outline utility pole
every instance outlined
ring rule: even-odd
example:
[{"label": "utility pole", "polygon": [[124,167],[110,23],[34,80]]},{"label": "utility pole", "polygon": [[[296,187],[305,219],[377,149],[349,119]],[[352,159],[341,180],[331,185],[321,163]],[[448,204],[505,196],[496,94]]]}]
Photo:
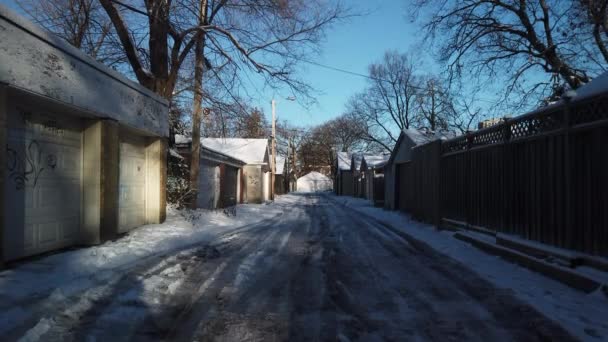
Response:
[{"label": "utility pole", "polygon": [[275,102],[274,98],[271,102],[272,108],[272,133],[271,148],[272,152],[271,173],[271,199],[274,200],[275,194],[275,184],[276,162],[276,121]]},{"label": "utility pole", "polygon": [[285,193],[289,193],[290,191],[289,185],[290,173],[290,165],[289,167],[290,159],[291,138],[292,137],[289,137],[287,151],[287,155],[285,159],[285,163],[283,173],[284,189]]}]

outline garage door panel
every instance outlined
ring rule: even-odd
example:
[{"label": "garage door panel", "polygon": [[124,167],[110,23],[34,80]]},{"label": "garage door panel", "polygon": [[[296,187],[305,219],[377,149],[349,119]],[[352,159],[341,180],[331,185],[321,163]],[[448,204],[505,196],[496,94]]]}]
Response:
[{"label": "garage door panel", "polygon": [[24,234],[24,245],[25,249],[30,249],[34,248],[36,240],[35,237],[36,230],[35,229],[34,224],[27,224],[25,225]]},{"label": "garage door panel", "polygon": [[67,218],[63,220],[62,220],[59,231],[61,232],[64,239],[73,239],[78,237],[79,227],[79,218],[77,217],[70,217],[72,218]]},{"label": "garage door panel", "polygon": [[5,201],[7,236],[5,240],[6,256],[9,260],[56,249],[78,243],[80,223],[81,197],[82,141],[82,131],[80,121],[50,114],[10,113],[7,135],[7,169],[5,184]]},{"label": "garage door panel", "polygon": [[145,224],[145,186],[146,182],[145,163],[145,138],[129,135],[121,137],[120,147],[119,194],[119,231],[124,232],[128,230]]},{"label": "garage door panel", "polygon": [[54,221],[51,222],[43,223],[35,225],[36,229],[38,233],[38,240],[39,244],[43,246],[45,245],[52,244],[58,240],[58,233],[57,235],[58,227],[58,223]]}]

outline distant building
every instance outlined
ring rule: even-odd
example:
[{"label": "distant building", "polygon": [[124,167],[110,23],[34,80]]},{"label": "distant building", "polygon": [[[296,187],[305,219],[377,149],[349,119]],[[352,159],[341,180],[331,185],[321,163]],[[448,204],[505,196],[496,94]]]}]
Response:
[{"label": "distant building", "polygon": [[372,202],[375,206],[383,206],[385,198],[384,177],[384,167],[387,163],[390,157],[390,153],[383,153],[381,154],[371,155],[367,154],[363,156],[361,167],[361,173],[363,176],[363,186],[365,189],[366,198]]},{"label": "distant building", "polygon": [[390,209],[399,209],[400,205],[403,205],[404,201],[399,201],[399,196],[405,195],[406,189],[402,189],[404,182],[401,180],[404,175],[404,165],[411,161],[411,151],[413,147],[425,144],[431,141],[439,139],[447,139],[457,136],[452,132],[433,132],[415,129],[407,129],[402,131],[395,145],[388,161],[385,166],[384,175],[385,173],[385,200],[384,207]]},{"label": "distant building", "polygon": [[351,155],[347,152],[338,152],[336,156],[335,166],[334,185],[334,190],[337,195],[353,196],[354,193],[353,188],[353,179],[351,167]]},{"label": "distant building", "polygon": [[[201,138],[201,147],[222,155],[225,157],[230,158],[232,166],[236,167],[242,161],[242,172],[237,176],[235,181],[238,191],[237,202],[242,203],[260,203],[270,200],[271,184],[271,178],[269,158],[269,144],[267,139],[216,138]],[[201,172],[201,177],[199,180],[199,196],[205,197],[208,190],[208,183],[213,181],[215,173],[205,173]],[[184,147],[190,146],[191,138],[180,136],[176,136],[176,146],[181,146],[183,152]],[[205,158],[201,158],[202,164]]]},{"label": "distant building", "polygon": [[327,191],[332,190],[333,186],[332,179],[318,172],[313,171],[302,177],[298,178],[297,183],[297,187],[298,191],[303,192],[316,192]]},{"label": "distant building", "polygon": [[498,118],[493,118],[484,120],[479,122],[478,125],[478,129],[483,129],[494,126],[500,124],[504,122],[511,117],[509,116],[504,116],[506,117]]}]

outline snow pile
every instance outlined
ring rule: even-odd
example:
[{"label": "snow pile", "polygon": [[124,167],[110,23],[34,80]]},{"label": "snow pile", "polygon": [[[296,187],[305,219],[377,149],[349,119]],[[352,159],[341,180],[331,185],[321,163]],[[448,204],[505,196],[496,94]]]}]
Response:
[{"label": "snow pile", "polygon": [[373,217],[398,229],[418,240],[423,241],[435,250],[460,262],[499,288],[503,288],[512,291],[518,297],[532,306],[547,317],[556,321],[571,333],[579,339],[593,341],[608,340],[608,298],[599,291],[589,294],[575,290],[561,283],[519,266],[508,262],[501,258],[487,254],[473,247],[467,243],[453,237],[453,232],[435,230],[432,226],[412,220],[409,215],[394,211],[388,211],[370,206],[369,202],[363,199],[339,196],[328,195],[333,200]]},{"label": "snow pile", "polygon": [[318,172],[313,171],[306,175],[297,179],[297,188],[299,192],[315,192],[333,190],[333,183],[331,179],[324,175]]},{"label": "snow pile", "polygon": [[575,91],[576,95],[573,98],[573,100],[580,100],[607,92],[608,90],[608,72],[604,72],[604,73],[595,78],[590,82],[582,86]]},{"label": "snow pile", "polygon": [[[64,305],[66,298],[81,297],[84,302],[90,302],[100,295],[99,290],[88,291],[93,288],[110,287],[112,280],[145,263],[185,249],[203,245],[220,236],[280,215],[282,210],[278,205],[248,205],[238,205],[235,216],[228,216],[220,211],[192,210],[179,211],[169,208],[166,222],[162,224],[148,225],[132,231],[122,238],[97,246],[59,253],[24,263],[0,272],[0,298],[4,298],[0,304],[0,335],[34,319],[45,312],[45,307],[55,307]],[[44,330],[46,324],[40,324],[37,329]],[[27,307],[28,303],[35,307]]]},{"label": "snow pile", "polygon": [[347,152],[337,152],[338,169],[344,171],[350,171],[351,169],[351,155]]}]

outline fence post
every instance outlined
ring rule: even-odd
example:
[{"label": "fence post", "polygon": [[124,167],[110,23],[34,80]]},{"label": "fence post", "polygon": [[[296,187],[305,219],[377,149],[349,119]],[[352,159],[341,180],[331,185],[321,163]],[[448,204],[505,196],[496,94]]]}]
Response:
[{"label": "fence post", "polygon": [[578,243],[578,241],[573,241],[572,216],[571,193],[571,160],[570,152],[571,148],[570,143],[570,97],[564,97],[564,103],[565,101],[563,118],[564,120],[563,124],[564,134],[564,173],[565,181],[564,185],[565,187],[564,191],[565,201],[564,205],[565,207],[565,220],[566,237],[564,242],[568,243],[570,246],[562,246],[560,247],[574,248]]},{"label": "fence post", "polygon": [[502,209],[500,226],[500,231],[505,232],[508,228],[508,221],[507,219],[512,212],[511,208],[511,204],[508,198],[507,193],[508,189],[511,189],[512,185],[507,184],[507,178],[508,173],[507,169],[511,162],[508,152],[509,152],[508,143],[510,142],[512,133],[511,124],[508,118],[503,118],[503,124],[502,159],[501,182],[502,204]]},{"label": "fence post", "polygon": [[442,141],[439,139],[433,142],[432,156],[434,165],[434,172],[433,176],[435,179],[435,186],[433,200],[433,224],[438,230],[441,224],[441,163],[442,145]]},{"label": "fence post", "polygon": [[466,139],[467,143],[465,152],[464,153],[464,157],[466,165],[465,172],[466,181],[465,182],[466,185],[464,195],[467,197],[464,199],[465,205],[465,222],[467,229],[470,225],[471,219],[471,209],[472,205],[471,200],[473,195],[471,188],[471,162],[471,153],[470,151],[473,146],[474,137],[470,131],[466,131]]}]

